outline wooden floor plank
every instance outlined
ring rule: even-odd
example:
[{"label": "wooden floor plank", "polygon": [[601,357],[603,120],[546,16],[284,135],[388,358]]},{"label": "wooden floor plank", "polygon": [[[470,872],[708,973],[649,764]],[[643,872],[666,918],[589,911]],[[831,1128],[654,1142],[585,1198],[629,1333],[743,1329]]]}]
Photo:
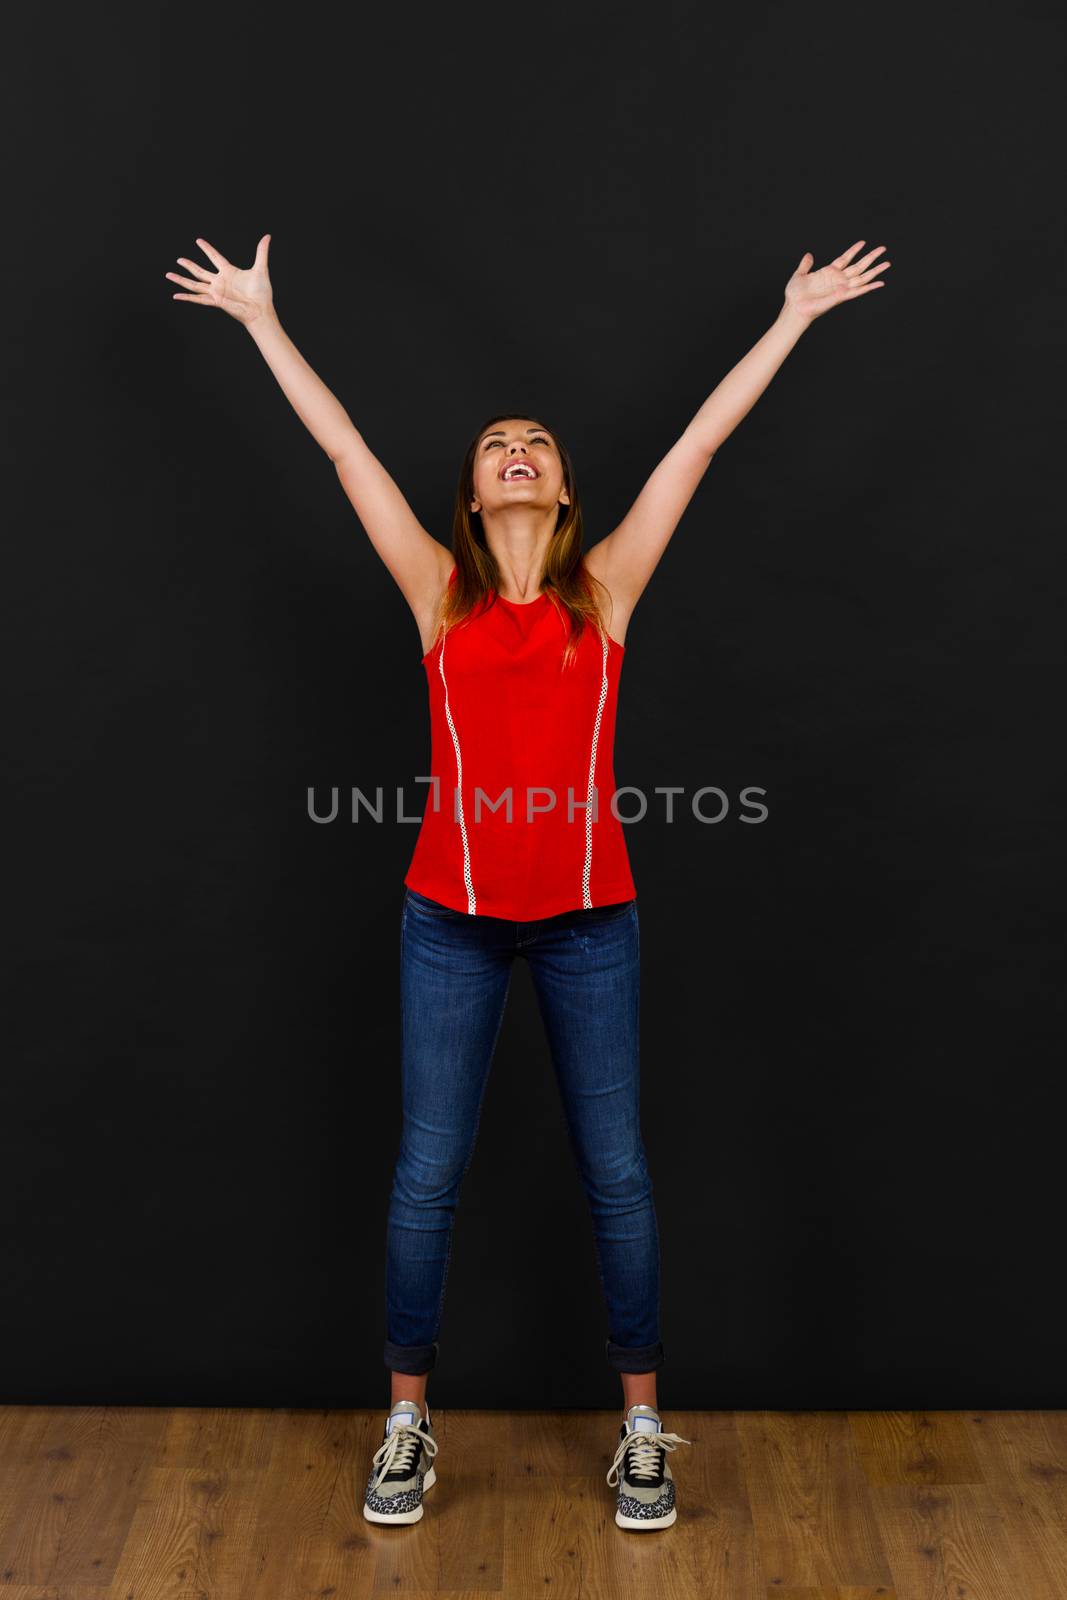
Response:
[{"label": "wooden floor plank", "polygon": [[145,1478],[109,1593],[117,1598],[140,1600],[186,1600],[197,1591],[196,1578],[200,1555],[200,1536],[211,1490],[205,1490],[202,1473],[196,1468],[151,1467]]},{"label": "wooden floor plank", "polygon": [[766,1592],[776,1600],[898,1600],[896,1592],[881,1585],[873,1587],[867,1586],[856,1586],[829,1588],[781,1588],[776,1586]]},{"label": "wooden floor plank", "polygon": [[579,1600],[582,1590],[581,1530],[590,1516],[594,1486],[588,1474],[556,1473],[523,1478],[514,1475],[507,1488],[502,1590],[509,1600],[532,1600],[550,1596],[555,1600]]},{"label": "wooden floor plank", "polygon": [[[510,1480],[506,1469],[509,1419],[499,1412],[453,1409],[435,1412],[435,1429],[441,1443],[441,1477],[433,1492],[437,1539],[435,1584],[440,1589],[499,1593],[502,1589],[507,1490]],[[388,1588],[388,1566],[380,1561],[375,1585]]]},{"label": "wooden floor plank", "polygon": [[[65,1437],[89,1415],[88,1436],[98,1425],[103,1411],[79,1406],[0,1406],[0,1461],[7,1465],[34,1465],[48,1452],[64,1448]],[[86,1437],[84,1428],[80,1436]]]},{"label": "wooden floor plank", "polygon": [[[73,1521],[72,1537],[77,1541],[80,1523],[84,1532],[79,1496],[91,1482],[101,1454],[100,1438],[108,1416],[103,1408],[58,1407],[46,1415],[37,1408],[16,1421],[7,1435],[13,1453],[6,1465],[10,1475],[2,1493],[8,1510],[0,1531],[0,1584],[25,1584],[55,1587],[64,1538]],[[119,1494],[120,1505],[111,1507],[120,1525],[112,1531],[112,1539],[122,1541],[133,1509]],[[114,1561],[102,1575],[104,1583],[110,1580]],[[77,1581],[86,1581],[84,1573],[76,1573]]]},{"label": "wooden floor plank", "polygon": [[867,1484],[944,1483],[981,1483],[984,1476],[974,1448],[968,1412],[851,1412],[848,1417]]},{"label": "wooden floor plank", "polygon": [[1067,1459],[1067,1410],[1059,1409],[1032,1413],[1011,1413],[995,1412],[989,1414],[997,1417],[1006,1416],[1035,1416],[1040,1418],[1043,1429],[1056,1448],[1061,1462]]},{"label": "wooden floor plank", "polygon": [[1055,1600],[1062,1600],[1062,1591],[1049,1591],[1042,1566],[1033,1559],[1033,1551],[1018,1544],[1013,1528],[990,1485],[874,1486],[871,1491],[897,1589],[908,1600]]},{"label": "wooden floor plank", "polygon": [[252,1592],[255,1575],[255,1536],[269,1484],[263,1474],[255,1469],[229,1468],[207,1466],[172,1469],[188,1474],[195,1500],[198,1518],[197,1559],[194,1576],[195,1596],[226,1597],[231,1600]]},{"label": "wooden floor plank", "polygon": [[[366,1600],[373,1590],[378,1556],[373,1539],[374,1527],[363,1517],[364,1489],[374,1452],[382,1442],[383,1420],[380,1414],[354,1411],[343,1414],[343,1435],[339,1442],[340,1462],[331,1497],[322,1523],[304,1548],[290,1592],[294,1600],[324,1595],[329,1600]],[[262,1600],[262,1590],[249,1591],[248,1600]],[[377,1530],[387,1536],[391,1529]]]},{"label": "wooden floor plank", "polygon": [[1003,1412],[967,1413],[976,1452],[986,1480],[1009,1527],[1012,1547],[1027,1550],[1035,1594],[1043,1583],[1055,1596],[1067,1596],[1067,1430],[1059,1427],[1065,1413]]},{"label": "wooden floor plank", "polygon": [[501,1414],[501,1450],[505,1475],[525,1480],[549,1480],[566,1477],[581,1470],[581,1463],[577,1461],[575,1448],[578,1413],[531,1410]]},{"label": "wooden floor plank", "polygon": [[[688,1510],[689,1501],[687,1497],[677,1523],[666,1533],[663,1549],[677,1556],[677,1570],[670,1576],[671,1592],[683,1597],[727,1597],[731,1600],[763,1600],[766,1595],[779,1592],[768,1587],[751,1516],[747,1507],[697,1505]],[[628,1535],[616,1530],[624,1538],[649,1540],[652,1551],[659,1535],[635,1533]]]},{"label": "wooden floor plank", "polygon": [[269,1464],[262,1475],[258,1509],[249,1545],[241,1552],[240,1581],[235,1591],[238,1600],[259,1600],[263,1595],[278,1600],[314,1593],[307,1576],[333,1564],[339,1572],[347,1563],[358,1569],[360,1550],[336,1548],[332,1510],[343,1477],[352,1470],[354,1457],[362,1436],[353,1412],[276,1411],[271,1421]]},{"label": "wooden floor plank", "polygon": [[167,1419],[163,1411],[125,1407],[106,1410],[98,1434],[82,1463],[72,1463],[72,1470],[63,1488],[68,1507],[61,1544],[49,1578],[65,1591],[77,1585],[110,1585],[117,1569],[146,1476],[157,1458]]},{"label": "wooden floor plank", "polygon": [[233,1470],[246,1471],[265,1470],[270,1463],[275,1431],[282,1412],[264,1409],[176,1408],[168,1413],[164,1450],[158,1464],[162,1466],[195,1467],[205,1470]]},{"label": "wooden floor plank", "polygon": [[677,1418],[678,1425],[670,1429],[691,1442],[680,1447],[669,1457],[684,1497],[683,1509],[702,1516],[717,1513],[725,1508],[750,1514],[748,1493],[745,1481],[744,1458],[735,1414],[731,1412],[688,1412]]},{"label": "wooden floor plank", "polygon": [[795,1413],[737,1412],[737,1426],[743,1449],[745,1479],[757,1541],[769,1589],[793,1587],[892,1586],[892,1579],[846,1412]]},{"label": "wooden floor plank", "polygon": [[1067,1426],[1062,1421],[1067,1414],[1056,1412],[1039,1413],[1007,1411],[995,1412],[969,1412],[966,1416],[974,1452],[981,1465],[985,1481],[1014,1483],[1046,1492],[1050,1510],[1067,1511]]},{"label": "wooden floor plank", "polygon": [[1043,1498],[1033,1497],[1027,1492],[1019,1493],[1014,1486],[998,1483],[989,1486],[989,1493],[1002,1520],[1006,1548],[1010,1551],[1013,1566],[1028,1600],[1063,1600],[1067,1595],[1067,1542],[1064,1537],[1064,1505],[1060,1504],[1058,1517],[1052,1517]]}]

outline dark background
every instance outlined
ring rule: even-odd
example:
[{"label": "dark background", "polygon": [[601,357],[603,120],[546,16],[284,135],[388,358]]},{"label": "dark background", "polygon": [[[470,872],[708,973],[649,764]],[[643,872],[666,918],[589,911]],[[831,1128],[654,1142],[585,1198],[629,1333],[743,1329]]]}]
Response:
[{"label": "dark background", "polygon": [[[650,817],[627,829],[642,924],[643,1116],[663,1243],[666,1407],[1063,1406],[1062,732],[1063,230],[1055,135],[1065,36],[1053,7],[726,8],[566,6],[331,9],[209,15],[152,5],[8,18],[5,209],[7,749],[14,780],[5,899],[13,947],[2,1094],[3,1402],[380,1405],[385,1210],[399,1133],[398,915],[415,826],[310,822],[306,791],[403,786],[420,812],[430,738],[417,626],[335,479],[239,324],[173,299],[164,275],[201,235],[243,265],[266,230],[281,321],[443,541],[468,436],[502,405],[544,416],[575,454],[591,542],[610,529],[711,389],[769,326],[805,249],[822,265],[858,238],[887,246],[887,286],[817,321],[709,470],[640,604],[628,634],[615,762],[618,784],[767,789],[764,825]],[[588,1211],[570,1155],[528,973],[519,962],[459,1218],[431,1404],[503,1407],[615,1405]]]}]

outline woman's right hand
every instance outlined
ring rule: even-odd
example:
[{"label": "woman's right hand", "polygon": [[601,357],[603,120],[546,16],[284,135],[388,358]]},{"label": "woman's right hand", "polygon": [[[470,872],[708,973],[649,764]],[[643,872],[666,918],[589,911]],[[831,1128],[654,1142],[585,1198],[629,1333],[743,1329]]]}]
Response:
[{"label": "woman's right hand", "polygon": [[192,278],[183,277],[171,271],[164,276],[193,292],[173,294],[172,298],[200,305],[219,308],[242,323],[249,325],[273,310],[273,299],[268,269],[269,233],[260,239],[253,265],[247,269],[237,268],[203,238],[195,241],[218,270],[213,273],[187,258],[176,258],[192,274]]}]

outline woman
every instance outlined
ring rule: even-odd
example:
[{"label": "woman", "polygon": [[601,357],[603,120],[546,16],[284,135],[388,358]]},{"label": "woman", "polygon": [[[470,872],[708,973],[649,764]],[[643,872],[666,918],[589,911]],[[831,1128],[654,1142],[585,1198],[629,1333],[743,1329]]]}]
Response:
[{"label": "woman", "polygon": [[477,430],[462,465],[449,551],[425,530],[348,415],[284,333],[273,305],[265,234],[250,269],[237,269],[204,239],[196,240],[215,270],[181,257],[175,299],[223,310],[246,326],[292,406],[332,461],[360,521],[415,615],[430,689],[433,784],[405,884],[401,932],[403,1133],[388,1209],[386,1364],[392,1375],[391,1407],[365,1489],[364,1515],[374,1523],[405,1524],[420,1520],[438,1449],[425,1396],[428,1372],[434,1366],[458,1192],[473,1151],[481,1105],[516,954],[529,961],[580,1174],[588,1197],[609,1328],[605,1357],[623,1383],[623,1413],[608,1484],[617,1484],[616,1523],[644,1532],[676,1521],[676,1485],[666,1456],[685,1440],[661,1429],[655,1374],[661,1363],[658,1229],[638,1115],[639,932],[635,893],[622,828],[611,804],[615,712],[626,630],[634,608],[715,452],[755,403],[805,330],[830,308],[881,287],[882,245],[857,258],[862,239],[817,273],[808,252],[786,285],[783,305],[773,324],[705,401],[616,528],[584,554],[581,511],[571,459],[556,432],[530,416],[502,412]]}]

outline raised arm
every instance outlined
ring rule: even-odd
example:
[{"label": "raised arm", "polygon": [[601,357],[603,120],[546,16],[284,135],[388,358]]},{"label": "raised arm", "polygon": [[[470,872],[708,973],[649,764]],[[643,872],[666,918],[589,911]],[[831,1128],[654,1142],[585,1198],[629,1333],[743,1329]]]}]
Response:
[{"label": "raised arm", "polygon": [[302,356],[281,325],[274,306],[268,268],[269,234],[259,240],[253,267],[237,269],[203,238],[196,241],[216,269],[213,273],[187,258],[177,258],[191,278],[168,272],[165,276],[191,292],[174,294],[173,298],[220,309],[244,324],[298,416],[334,464],[339,479],[370,540],[407,600],[425,638],[452,565],[451,552],[423,528],[394,480],[367,445],[343,406]]},{"label": "raised arm", "polygon": [[803,333],[817,317],[838,304],[884,286],[870,279],[890,266],[889,261],[872,264],[885,247],[877,247],[851,266],[852,259],[865,242],[860,240],[825,268],[812,272],[814,257],[806,252],[786,286],[784,304],[774,323],[713,390],[670,451],[663,457],[620,524],[589,550],[584,564],[611,592],[617,637],[664,552],[675,529],[718,448],[749,413]]}]

